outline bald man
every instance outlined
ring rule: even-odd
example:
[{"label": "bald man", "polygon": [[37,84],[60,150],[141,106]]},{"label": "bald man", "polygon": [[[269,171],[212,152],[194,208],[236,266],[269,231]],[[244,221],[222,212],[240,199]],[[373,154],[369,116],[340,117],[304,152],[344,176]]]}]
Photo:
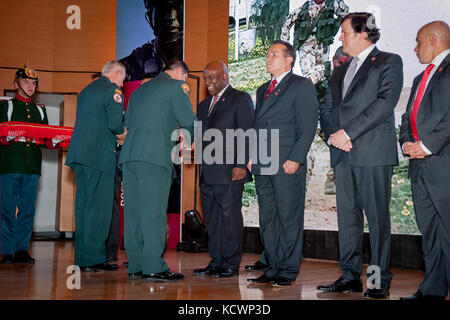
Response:
[{"label": "bald man", "polygon": [[244,184],[252,180],[251,176],[246,167],[249,157],[248,145],[245,145],[245,153],[238,152],[237,138],[228,139],[227,134],[231,130],[243,130],[243,132],[253,127],[254,109],[250,94],[234,89],[229,83],[228,70],[223,61],[215,61],[208,64],[204,70],[204,81],[210,96],[200,103],[198,109],[198,118],[202,123],[203,137],[209,129],[209,133],[220,132],[223,139],[223,146],[217,147],[222,150],[209,151],[218,144],[217,138],[213,142],[203,141],[203,161],[200,167],[200,188],[202,203],[209,239],[209,252],[211,260],[206,268],[194,270],[193,275],[221,277],[230,277],[238,274],[243,250],[243,220],[241,210]]},{"label": "bald man", "polygon": [[420,63],[427,64],[425,71],[418,75],[414,80],[406,111],[402,117],[399,141],[404,154],[409,157],[409,176],[411,180],[412,194],[417,222],[422,235],[422,242],[425,264],[425,271],[424,280],[420,285],[418,290],[413,296],[401,298],[401,300],[428,300],[433,299],[444,300],[450,286],[450,198],[449,193],[450,181],[450,30],[448,25],[441,21],[435,21],[423,26],[417,34],[415,51]]}]

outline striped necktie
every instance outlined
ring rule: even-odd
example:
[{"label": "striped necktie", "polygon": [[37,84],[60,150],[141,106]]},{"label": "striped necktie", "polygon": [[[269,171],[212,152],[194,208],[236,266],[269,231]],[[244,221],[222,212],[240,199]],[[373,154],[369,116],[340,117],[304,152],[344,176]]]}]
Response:
[{"label": "striped necktie", "polygon": [[219,95],[214,95],[213,101],[212,102],[208,110],[208,116],[209,116],[213,109],[215,105],[219,98]]}]

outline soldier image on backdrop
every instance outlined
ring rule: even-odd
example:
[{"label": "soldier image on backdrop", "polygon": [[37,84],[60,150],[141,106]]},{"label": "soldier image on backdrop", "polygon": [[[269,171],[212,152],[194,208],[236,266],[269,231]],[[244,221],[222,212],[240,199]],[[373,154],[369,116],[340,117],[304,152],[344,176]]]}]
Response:
[{"label": "soldier image on backdrop", "polygon": [[[1,241],[3,258],[1,263],[5,264],[20,263],[27,263],[32,264],[36,261],[28,254],[34,221],[35,209],[39,178],[41,174],[42,153],[40,147],[31,140],[23,138],[21,142],[15,142],[8,145],[0,145],[0,182],[1,198],[0,202],[1,226]],[[43,124],[48,124],[48,120],[45,106],[36,104],[31,100],[37,89],[38,81],[38,74],[27,65],[22,69],[18,69],[15,75],[14,83],[17,93],[14,99],[0,102],[0,122],[15,121]]]},{"label": "soldier image on backdrop", "polygon": [[[304,3],[304,5],[296,9],[289,14],[282,28],[281,35],[282,40],[289,41],[291,28],[294,27],[294,46],[298,51],[300,69],[303,76],[309,78],[315,85],[318,96],[319,104],[325,93],[328,79],[331,73],[331,67],[329,59],[329,46],[334,42],[334,37],[338,32],[342,18],[348,13],[349,9],[343,0],[309,0]],[[316,148],[314,142],[308,155],[309,163],[307,178],[307,183],[310,180],[315,163],[315,156]],[[334,194],[334,184],[330,182],[330,174],[325,186],[332,184],[333,188],[325,187],[325,194]],[[319,136],[323,135],[319,128]]]},{"label": "soldier image on backdrop", "polygon": [[342,18],[347,14],[349,9],[343,0],[309,0],[304,3],[304,5],[291,12],[287,17],[281,31],[281,39],[289,42],[290,34],[290,29],[294,26],[294,39],[293,44],[298,52],[300,69],[303,76],[308,78],[315,84],[319,100],[325,94],[327,80],[330,74],[329,47],[334,42],[334,37],[338,32]]},{"label": "soldier image on backdrop", "polygon": [[154,33],[155,39],[134,50],[130,55],[118,60],[125,65],[127,72],[127,76],[126,81],[131,81],[140,80],[146,77],[154,77],[161,72],[166,63],[173,58],[182,58],[183,54],[183,0],[144,0],[146,11],[145,15],[148,22]]},{"label": "soldier image on backdrop", "polygon": [[119,61],[109,61],[103,67],[102,76],[83,89],[78,97],[76,121],[68,154],[65,163],[74,170],[76,184],[75,209],[75,264],[80,266],[81,271],[115,270],[119,267],[115,264],[107,264],[105,243],[110,229],[113,206],[114,178],[116,167],[115,149],[118,142],[122,144],[127,132],[123,125],[123,96],[120,88],[125,77],[125,68]]}]

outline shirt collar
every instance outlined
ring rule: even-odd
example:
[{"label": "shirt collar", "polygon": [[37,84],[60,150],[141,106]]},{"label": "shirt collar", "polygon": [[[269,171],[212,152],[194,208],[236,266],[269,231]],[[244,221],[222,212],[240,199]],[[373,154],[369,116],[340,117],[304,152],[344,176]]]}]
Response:
[{"label": "shirt collar", "polygon": [[229,83],[225,88],[221,89],[223,90],[216,95],[220,98],[228,87],[231,85]]},{"label": "shirt collar", "polygon": [[437,67],[442,63],[446,56],[450,53],[450,49],[447,49],[442,52],[433,59],[432,64],[434,64],[435,67]]},{"label": "shirt collar", "polygon": [[362,64],[364,61],[372,51],[375,47],[375,44],[373,44],[358,54],[358,64]]},{"label": "shirt collar", "polygon": [[16,94],[15,99],[20,100],[20,101],[28,103],[31,102],[31,98],[26,98],[18,94]]},{"label": "shirt collar", "polygon": [[276,78],[272,77],[272,82],[274,78],[277,82],[277,86],[282,80],[291,70],[288,71],[282,74]]}]

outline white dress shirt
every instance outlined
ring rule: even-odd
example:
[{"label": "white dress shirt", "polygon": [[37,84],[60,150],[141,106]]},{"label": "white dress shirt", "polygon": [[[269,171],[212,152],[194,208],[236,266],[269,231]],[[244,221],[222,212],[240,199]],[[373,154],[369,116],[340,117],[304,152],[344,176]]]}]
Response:
[{"label": "white dress shirt", "polygon": [[[225,91],[230,85],[229,83],[222,91],[217,94],[218,98],[217,101],[218,101]],[[210,103],[210,108],[214,100],[214,96],[216,95],[213,95]]]},{"label": "white dress shirt", "polygon": [[272,77],[272,82],[274,79],[278,82],[277,83],[274,88],[276,88],[277,85],[278,87],[278,85],[282,80],[291,70],[288,71],[282,74],[276,78]]}]

